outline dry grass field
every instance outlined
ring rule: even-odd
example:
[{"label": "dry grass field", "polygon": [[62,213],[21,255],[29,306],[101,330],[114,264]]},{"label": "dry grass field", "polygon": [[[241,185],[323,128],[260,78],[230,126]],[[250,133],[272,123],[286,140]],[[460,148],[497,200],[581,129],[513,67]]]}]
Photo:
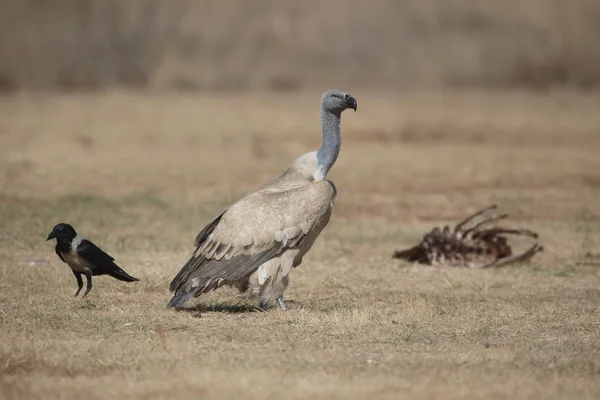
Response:
[{"label": "dry grass field", "polygon": [[[278,175],[300,154],[319,147],[318,91],[289,95],[224,95],[208,96],[114,92],[87,95],[27,94],[0,98],[0,399],[160,399],[164,398],[251,399],[411,399],[430,398],[551,399],[600,397],[600,266],[577,264],[588,253],[598,253],[600,238],[600,95],[557,92],[535,95],[523,92],[385,93],[347,89],[358,99],[358,112],[344,113],[342,153],[330,176],[339,192],[332,220],[292,278],[287,294],[290,311],[260,312],[233,290],[223,289],[192,302],[184,312],[167,309],[169,283],[190,254],[196,233],[226,206],[252,188]],[[455,221],[493,202],[512,215],[508,223],[537,230],[546,249],[528,264],[492,270],[416,266],[390,259],[394,250],[414,244],[434,225]],[[88,299],[74,298],[75,278],[44,240],[56,222],[68,222],[111,254],[140,282],[129,284],[99,276]]]}]

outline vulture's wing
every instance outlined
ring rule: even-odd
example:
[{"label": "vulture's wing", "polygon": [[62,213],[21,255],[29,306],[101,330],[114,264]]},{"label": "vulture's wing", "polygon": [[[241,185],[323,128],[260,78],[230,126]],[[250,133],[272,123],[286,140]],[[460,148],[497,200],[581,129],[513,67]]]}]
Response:
[{"label": "vulture's wing", "polygon": [[270,187],[250,194],[237,202],[203,229],[196,239],[196,250],[171,283],[170,290],[175,293],[168,306],[179,306],[189,299],[216,288],[224,283],[231,283],[250,275],[262,264],[276,256],[286,249],[298,247],[302,242],[327,214],[336,196],[335,186],[330,181],[322,180],[310,183],[303,182],[287,183],[278,187]]}]

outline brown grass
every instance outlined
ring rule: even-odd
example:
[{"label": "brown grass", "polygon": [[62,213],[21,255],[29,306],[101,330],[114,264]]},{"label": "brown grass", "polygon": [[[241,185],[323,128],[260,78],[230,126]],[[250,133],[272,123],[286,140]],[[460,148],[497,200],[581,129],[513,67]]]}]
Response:
[{"label": "brown grass", "polygon": [[[599,96],[564,92],[539,97],[524,93],[442,93],[399,95],[358,91],[359,112],[344,114],[342,154],[331,175],[340,192],[332,220],[300,268],[294,271],[288,294],[291,311],[260,313],[233,291],[220,290],[191,303],[189,311],[167,311],[168,283],[191,252],[194,235],[220,210],[248,190],[280,173],[297,155],[318,147],[318,92],[287,96],[144,96],[121,92],[98,95],[36,95],[0,99],[0,398],[88,398],[92,399],[227,398],[335,399],[394,398],[598,398],[600,394],[600,289],[600,271],[597,266],[576,266],[577,261],[600,246],[600,131]],[[511,214],[511,225],[526,226],[540,233],[546,250],[527,265],[490,271],[414,266],[391,260],[393,250],[415,243],[432,225],[449,222],[493,202]],[[142,281],[131,285],[100,276],[88,300],[72,298],[77,282],[43,238],[58,221],[67,221],[117,258],[119,264]]]}]

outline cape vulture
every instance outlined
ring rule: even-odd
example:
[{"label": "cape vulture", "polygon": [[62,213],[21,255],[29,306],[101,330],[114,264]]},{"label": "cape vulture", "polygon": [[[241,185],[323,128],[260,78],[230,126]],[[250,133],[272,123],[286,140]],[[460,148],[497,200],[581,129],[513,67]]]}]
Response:
[{"label": "cape vulture", "polygon": [[322,144],[319,150],[302,155],[279,177],[246,195],[209,223],[195,238],[195,251],[170,284],[170,291],[175,293],[167,307],[179,307],[188,300],[225,285],[234,286],[254,299],[259,301],[262,308],[269,308],[278,305],[282,310],[286,310],[283,294],[290,281],[289,275],[291,268],[299,266],[319,234],[329,221],[336,196],[336,189],[333,183],[325,178],[337,159],[341,144],[341,132],[340,127],[341,113],[348,108],[357,109],[356,99],[341,90],[333,89],[325,92],[321,100],[320,114],[322,129]]}]

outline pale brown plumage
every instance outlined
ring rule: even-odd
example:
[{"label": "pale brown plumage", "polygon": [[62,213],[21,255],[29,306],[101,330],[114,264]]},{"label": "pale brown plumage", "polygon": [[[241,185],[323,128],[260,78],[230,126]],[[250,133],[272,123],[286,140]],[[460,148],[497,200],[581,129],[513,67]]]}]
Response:
[{"label": "pale brown plumage", "polygon": [[[339,116],[346,107],[356,108],[356,100],[343,92],[334,90],[325,93],[322,102],[322,118],[324,141],[323,147],[330,146],[333,150],[329,149],[319,156],[318,151],[302,155],[279,177],[245,196],[216,218],[197,235],[195,242],[196,250],[171,283],[170,288],[175,293],[168,306],[180,306],[188,300],[224,285],[232,285],[258,299],[263,307],[271,306],[275,300],[284,310],[283,293],[289,282],[288,274],[292,268],[298,266],[322,230],[328,223],[336,196],[336,189],[333,183],[324,178],[339,152]],[[329,118],[338,124],[330,134],[325,128]],[[332,142],[326,135],[332,135],[336,141]]]},{"label": "pale brown plumage", "polygon": [[[178,287],[183,296],[174,298],[173,305],[180,305],[188,299],[217,288],[225,284],[237,284],[240,289],[247,289],[247,282],[240,282],[264,263],[274,258],[278,258],[282,264],[281,268],[287,271],[300,262],[302,257],[310,247],[316,237],[328,222],[336,195],[335,185],[327,180],[311,182],[307,179],[302,180],[297,176],[296,180],[269,184],[264,187],[249,194],[231,207],[209,224],[197,237],[195,241],[197,248],[193,255],[172,282],[170,290],[175,291]],[[291,254],[281,257],[283,252]]]}]

